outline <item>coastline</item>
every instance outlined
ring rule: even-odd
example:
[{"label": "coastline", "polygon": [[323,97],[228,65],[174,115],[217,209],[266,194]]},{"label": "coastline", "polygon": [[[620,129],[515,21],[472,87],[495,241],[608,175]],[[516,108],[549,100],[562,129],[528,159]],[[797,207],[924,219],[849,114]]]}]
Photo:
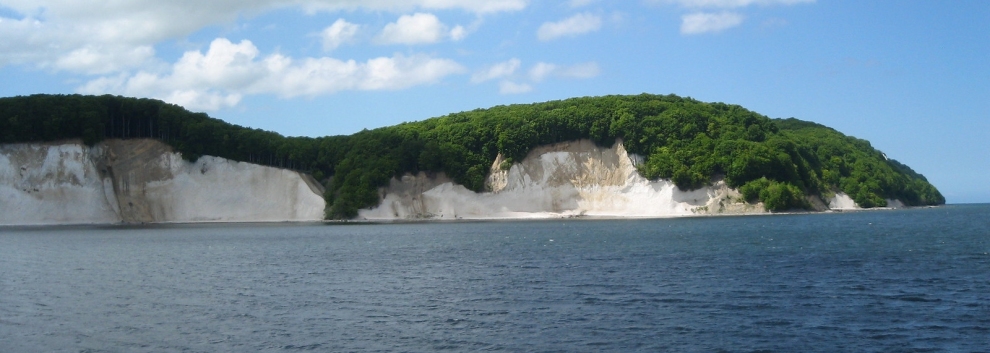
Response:
[{"label": "coastline", "polygon": [[438,224],[508,222],[543,221],[573,220],[578,221],[641,220],[649,220],[694,218],[753,217],[804,215],[821,215],[851,213],[927,209],[972,205],[986,205],[990,203],[968,203],[964,204],[956,204],[916,206],[893,208],[887,207],[848,209],[833,209],[821,211],[803,211],[799,210],[782,212],[719,214],[668,215],[664,216],[574,215],[519,217],[480,217],[464,218],[372,219],[326,220],[286,220],[282,221],[260,220],[230,221],[179,221],[128,223],[124,222],[110,223],[67,223],[23,224],[0,224],[0,230],[25,230],[49,228],[123,228],[203,226],[308,226],[335,225],[366,225],[389,224],[421,224],[434,223]]}]

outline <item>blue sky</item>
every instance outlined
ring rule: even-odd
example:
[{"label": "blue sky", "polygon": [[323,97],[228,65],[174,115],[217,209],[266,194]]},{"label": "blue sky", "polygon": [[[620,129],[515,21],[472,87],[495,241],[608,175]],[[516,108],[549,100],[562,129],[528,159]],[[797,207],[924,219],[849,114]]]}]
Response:
[{"label": "blue sky", "polygon": [[193,1],[124,0],[93,2],[69,0],[0,0],[0,96],[52,93],[115,94],[162,99],[240,125],[292,135],[318,136],[343,134],[461,111],[498,105],[611,94],[666,93],[740,105],[773,118],[790,117],[814,121],[871,142],[878,149],[927,176],[953,203],[990,202],[990,4],[981,0],[937,1],[698,0],[564,1],[506,0],[231,0]]}]

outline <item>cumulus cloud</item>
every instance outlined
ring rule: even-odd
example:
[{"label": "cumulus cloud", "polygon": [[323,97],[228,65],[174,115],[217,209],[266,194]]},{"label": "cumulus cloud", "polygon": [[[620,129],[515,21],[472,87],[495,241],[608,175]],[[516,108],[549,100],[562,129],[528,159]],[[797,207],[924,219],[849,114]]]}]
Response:
[{"label": "cumulus cloud", "polygon": [[568,66],[560,66],[555,64],[540,62],[535,65],[530,69],[529,74],[530,79],[534,82],[540,82],[549,77],[565,78],[572,79],[584,79],[597,77],[600,73],[600,68],[596,62],[581,63]]},{"label": "cumulus cloud", "polygon": [[[0,23],[0,65],[29,64],[52,69],[88,74],[99,72],[143,67],[142,61],[150,60],[146,49],[166,40],[183,38],[205,27],[232,23],[242,16],[254,15],[277,9],[299,8],[310,13],[325,11],[358,10],[401,12],[420,10],[459,10],[479,14],[522,10],[530,0],[221,0],[201,1],[181,0],[169,1],[147,0],[109,1],[98,2],[59,0],[5,0],[2,6],[16,14],[15,18],[3,18]],[[99,69],[85,63],[98,53],[103,54],[102,60],[106,69]],[[463,38],[467,31],[456,27],[448,34],[453,40]],[[331,47],[335,44],[332,40],[324,43]],[[76,58],[85,61],[77,64],[73,63]]]},{"label": "cumulus cloud", "polygon": [[805,3],[813,3],[817,0],[653,0],[650,2],[659,3],[671,3],[679,5],[683,7],[692,8],[739,8],[754,5],[766,6],[777,5],[791,5]]},{"label": "cumulus cloud", "polygon": [[457,26],[451,30],[438,19],[435,15],[427,13],[418,13],[411,15],[406,15],[402,16],[395,22],[387,24],[376,39],[379,44],[407,44],[407,45],[436,43],[446,38],[450,38],[456,41],[464,38],[467,33],[465,28],[461,26]]},{"label": "cumulus cloud", "polygon": [[325,57],[295,59],[279,54],[261,57],[258,49],[249,40],[233,43],[223,37],[213,41],[206,52],[196,51],[187,52],[165,72],[159,73],[141,71],[135,74],[102,77],[89,82],[78,89],[79,93],[94,94],[109,93],[153,97],[199,110],[215,110],[236,105],[245,94],[273,94],[286,98],[300,96],[314,96],[348,90],[394,90],[435,83],[447,76],[464,72],[463,67],[452,60],[435,58],[424,55],[381,57],[362,62]]},{"label": "cumulus cloud", "polygon": [[330,51],[335,49],[341,45],[352,41],[360,29],[360,25],[350,23],[343,19],[338,19],[330,26],[326,28],[321,32],[321,35],[324,51]]},{"label": "cumulus cloud", "polygon": [[547,41],[567,36],[574,36],[599,30],[602,24],[601,18],[595,15],[585,13],[578,14],[558,22],[548,22],[541,25],[537,32],[538,39],[542,41]]},{"label": "cumulus cloud", "polygon": [[740,14],[728,12],[723,12],[719,13],[693,13],[682,16],[681,34],[697,34],[717,32],[740,25],[743,21],[744,17]]},{"label": "cumulus cloud", "polygon": [[471,80],[472,83],[479,83],[512,75],[520,66],[522,62],[518,59],[514,58],[507,61],[493,65],[472,75]]}]

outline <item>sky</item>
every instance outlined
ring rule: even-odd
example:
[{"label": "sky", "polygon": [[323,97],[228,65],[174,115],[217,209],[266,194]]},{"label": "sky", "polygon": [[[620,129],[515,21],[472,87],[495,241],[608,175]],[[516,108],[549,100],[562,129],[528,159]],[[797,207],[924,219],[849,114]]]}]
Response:
[{"label": "sky", "polygon": [[772,118],[795,118],[817,122],[871,142],[873,146],[925,175],[952,203],[990,203],[990,1],[842,0],[563,0],[170,0],[0,0],[0,97],[35,94],[109,94],[160,99],[243,126],[274,131],[289,136],[339,135],[464,111],[501,105],[615,94],[674,94],[704,101],[736,104]]}]

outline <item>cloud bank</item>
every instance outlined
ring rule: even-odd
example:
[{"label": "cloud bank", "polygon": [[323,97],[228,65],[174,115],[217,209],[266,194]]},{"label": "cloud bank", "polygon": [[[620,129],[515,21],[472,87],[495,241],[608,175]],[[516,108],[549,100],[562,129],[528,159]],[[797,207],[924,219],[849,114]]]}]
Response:
[{"label": "cloud bank", "polygon": [[[241,17],[248,17],[276,9],[297,8],[309,13],[355,10],[398,12],[421,10],[459,10],[480,15],[525,9],[529,0],[217,0],[205,1],[177,0],[171,1],[141,0],[93,2],[64,0],[5,0],[2,5],[17,16],[0,18],[0,66],[26,64],[57,71],[84,74],[96,74],[141,67],[154,57],[153,45],[166,40],[182,39],[208,26],[232,24]],[[324,49],[331,50],[344,43],[354,30],[345,21],[323,33]],[[417,38],[399,28],[382,38],[391,42],[427,41],[434,40],[435,32],[430,32],[422,38]],[[457,25],[443,35],[453,40],[462,40],[468,31]],[[414,15],[412,19],[424,19]]]},{"label": "cloud bank", "polygon": [[[312,96],[346,90],[393,90],[439,82],[442,78],[467,71],[455,61],[426,54],[409,53],[352,60],[323,57],[295,58],[277,53],[262,55],[251,41],[231,42],[224,38],[216,38],[205,51],[187,51],[174,63],[165,62],[157,56],[155,46],[170,40],[181,40],[207,27],[231,25],[241,19],[280,9],[298,9],[310,14],[359,10],[392,13],[412,12],[385,26],[374,40],[378,43],[414,45],[463,40],[470,32],[462,26],[446,26],[433,14],[415,11],[454,10],[481,15],[525,9],[529,0],[260,0],[164,1],[142,0],[91,2],[63,0],[5,0],[0,28],[0,66],[23,65],[58,73],[84,76],[77,92],[95,94],[111,93],[159,98],[192,109],[213,110],[237,105],[245,94],[272,94],[282,97]],[[316,34],[323,51],[328,52],[355,42],[363,27],[340,18]]]},{"label": "cloud bank", "polygon": [[237,43],[221,38],[213,41],[206,52],[188,51],[164,73],[141,71],[136,73],[102,77],[90,81],[79,89],[80,93],[94,94],[111,92],[124,95],[154,97],[192,109],[213,110],[235,106],[246,94],[272,94],[285,98],[304,96],[310,97],[346,90],[394,90],[438,82],[445,77],[466,71],[461,65],[451,60],[421,55],[408,56],[399,54],[389,57],[380,57],[361,62],[324,57],[295,59],[277,53],[262,57],[254,44],[246,40]]}]

